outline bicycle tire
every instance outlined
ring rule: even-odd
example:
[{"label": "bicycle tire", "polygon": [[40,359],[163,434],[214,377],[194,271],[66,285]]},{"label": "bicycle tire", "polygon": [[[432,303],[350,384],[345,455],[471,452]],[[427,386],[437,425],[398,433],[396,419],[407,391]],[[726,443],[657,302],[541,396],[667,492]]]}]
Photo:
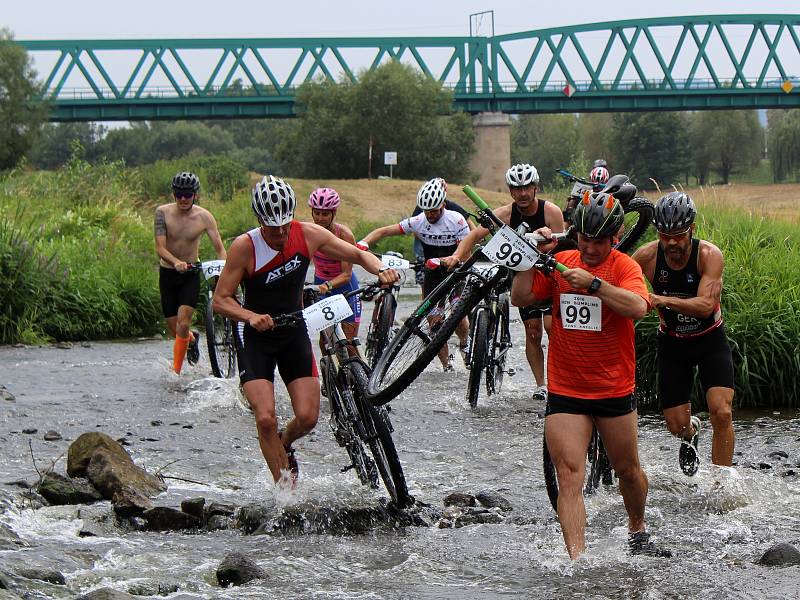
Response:
[{"label": "bicycle tire", "polygon": [[480,390],[481,379],[483,372],[487,365],[487,347],[489,324],[489,312],[488,308],[482,307],[477,309],[474,318],[474,324],[470,341],[471,346],[469,350],[470,362],[470,369],[466,397],[467,401],[473,409],[477,406]]},{"label": "bicycle tire", "polygon": [[330,425],[338,445],[346,450],[351,462],[350,466],[342,470],[353,468],[362,484],[367,485],[374,489],[378,489],[378,470],[373,460],[367,455],[362,441],[353,426],[352,418],[345,407],[345,403],[349,403],[352,412],[357,410],[356,402],[347,386],[330,385],[327,390],[331,414]]},{"label": "bicycle tire", "polygon": [[633,227],[627,227],[623,235],[614,247],[621,252],[629,253],[647,230],[653,220],[655,208],[653,204],[645,198],[638,197],[632,199],[625,208],[625,214],[638,213],[638,218]]},{"label": "bicycle tire", "polygon": [[587,458],[586,481],[583,492],[584,496],[588,496],[594,494],[599,487],[601,475],[600,454],[599,443],[600,439],[596,428],[594,427],[587,452]]},{"label": "bicycle tire", "polygon": [[367,435],[366,443],[370,449],[377,469],[392,500],[398,507],[403,508],[412,505],[415,499],[408,493],[406,480],[392,436],[392,428],[386,408],[373,406],[367,399],[365,394],[368,378],[366,367],[357,360],[352,360],[343,366],[351,381],[356,405]]},{"label": "bicycle tire", "polygon": [[[434,358],[453,333],[461,320],[476,306],[489,287],[483,286],[468,286],[457,300],[449,306],[450,312],[438,326],[432,331],[426,317],[460,285],[462,279],[451,275],[432,291],[392,338],[372,372],[366,394],[369,401],[376,405],[384,404],[396,397],[410,385]],[[427,326],[430,335],[424,330]]]},{"label": "bicycle tire", "polygon": [[542,444],[543,472],[547,494],[553,510],[557,512],[557,504],[559,491],[558,487],[557,472],[555,466],[552,461],[547,444],[546,437],[546,430],[543,429],[543,435]]},{"label": "bicycle tire", "polygon": [[492,338],[492,346],[490,354],[490,361],[487,366],[486,387],[488,395],[498,394],[501,390],[504,377],[508,350],[511,346],[510,321],[510,303],[508,294],[504,293],[499,296],[496,312],[496,316]]},{"label": "bicycle tire", "polygon": [[210,365],[214,376],[220,378],[229,378],[235,373],[236,357],[233,329],[234,325],[230,320],[213,311],[213,299],[210,298],[207,303],[205,321],[206,339]]},{"label": "bicycle tire", "polygon": [[366,354],[370,368],[374,368],[381,355],[388,344],[390,337],[396,311],[396,300],[390,292],[379,296],[381,299],[374,312],[367,337]]}]

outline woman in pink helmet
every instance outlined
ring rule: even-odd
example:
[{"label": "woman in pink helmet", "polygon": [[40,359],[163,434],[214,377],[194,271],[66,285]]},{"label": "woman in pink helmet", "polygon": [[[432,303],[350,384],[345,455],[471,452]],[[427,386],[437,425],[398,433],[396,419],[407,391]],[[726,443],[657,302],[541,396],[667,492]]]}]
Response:
[{"label": "woman in pink helmet", "polygon": [[[359,285],[356,275],[352,270],[352,264],[328,257],[318,250],[313,257],[315,268],[315,283],[322,295],[334,295],[357,289]],[[310,194],[309,199],[313,220],[315,224],[328,230],[341,239],[355,246],[355,238],[350,228],[341,223],[335,223],[336,212],[341,202],[339,194],[333,188],[317,188]],[[354,338],[358,332],[362,309],[360,296],[352,296],[348,301],[354,313],[341,323],[345,335],[350,339]]]}]

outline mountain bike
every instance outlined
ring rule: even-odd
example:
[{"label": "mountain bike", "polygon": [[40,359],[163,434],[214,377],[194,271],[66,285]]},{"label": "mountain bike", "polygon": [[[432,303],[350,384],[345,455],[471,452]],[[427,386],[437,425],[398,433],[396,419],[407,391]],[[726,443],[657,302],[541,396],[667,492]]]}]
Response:
[{"label": "mountain bike", "polygon": [[[586,496],[594,494],[598,489],[601,482],[605,485],[613,485],[614,472],[608,457],[601,438],[597,429],[593,428],[587,451],[587,457],[586,480],[583,492]],[[543,467],[546,490],[553,510],[557,511],[557,503],[559,492],[556,468],[551,459],[545,437],[543,433]]]},{"label": "mountain bike", "polygon": [[[237,325],[234,321],[215,312],[213,308],[213,296],[216,284],[225,264],[225,260],[214,260],[195,263],[189,268],[201,271],[207,283],[207,301],[205,317],[205,325],[206,339],[210,363],[213,375],[219,378],[230,378],[236,373],[236,357],[234,329]],[[237,298],[240,302],[242,298]]]},{"label": "mountain bike", "polygon": [[[510,304],[509,295],[511,283],[511,271],[492,263],[477,262],[473,267],[476,277],[482,280],[491,279],[495,270],[502,269],[506,273],[473,310],[470,317],[470,328],[465,363],[469,371],[466,399],[472,408],[477,406],[480,390],[481,379],[485,371],[485,381],[486,391],[489,396],[499,393],[505,372],[511,376],[515,374],[514,368],[506,370],[506,356],[512,345],[509,323],[510,319]],[[472,284],[468,280],[467,287]]]},{"label": "mountain bike", "polygon": [[[566,270],[565,266],[558,263],[551,255],[540,252],[533,242],[529,241],[499,220],[481,198],[467,185],[463,191],[479,206],[478,221],[496,235],[483,249],[474,251],[468,260],[449,274],[423,301],[406,320],[391,340],[372,371],[367,392],[372,404],[381,405],[396,397],[424,370],[455,331],[459,324],[506,275],[505,269],[497,269],[487,278],[476,278],[473,267],[479,260],[487,258],[498,265],[515,270],[528,270],[538,263],[541,268]],[[465,285],[468,278],[472,279],[471,285]]]},{"label": "mountain bike", "polygon": [[[403,279],[390,286],[380,288],[374,298],[374,307],[366,339],[365,350],[365,355],[370,368],[374,367],[393,334],[399,290],[402,284]],[[406,269],[412,269],[420,272],[424,266],[424,261],[420,260],[410,262],[404,259],[402,253],[392,252],[386,252],[381,258],[383,265],[397,270],[401,273]],[[364,299],[371,299],[367,295]]]},{"label": "mountain bike", "polygon": [[[648,228],[653,219],[655,209],[653,204],[645,198],[636,196],[638,190],[630,181],[627,175],[619,174],[612,176],[605,185],[597,185],[588,180],[577,176],[563,169],[557,169],[557,173],[574,184],[567,201],[566,207],[564,211],[565,221],[570,222],[572,211],[585,194],[595,192],[602,192],[610,194],[620,201],[626,216],[625,230],[613,247],[622,252],[630,252]],[[574,231],[566,242],[560,243],[555,252],[576,247],[577,241]],[[636,213],[636,220],[632,221],[627,215]]]},{"label": "mountain bike", "polygon": [[[340,322],[352,313],[346,298],[377,292],[379,285],[373,284],[319,301],[319,295],[312,287],[304,291],[304,310],[293,313],[273,317],[276,327],[287,327],[306,321],[310,336],[320,333],[323,341],[323,358],[321,362],[322,381],[331,409],[330,425],[338,445],[347,451],[351,463],[343,468],[342,473],[353,468],[362,484],[378,489],[378,478],[382,479],[392,501],[401,508],[411,505],[415,501],[408,491],[402,467],[392,437],[393,428],[387,410],[382,407],[375,407],[367,401],[364,391],[369,377],[369,368],[358,355],[351,356],[350,350],[358,345],[357,338],[350,340],[344,334]],[[371,456],[366,452],[365,445],[369,450]]]}]

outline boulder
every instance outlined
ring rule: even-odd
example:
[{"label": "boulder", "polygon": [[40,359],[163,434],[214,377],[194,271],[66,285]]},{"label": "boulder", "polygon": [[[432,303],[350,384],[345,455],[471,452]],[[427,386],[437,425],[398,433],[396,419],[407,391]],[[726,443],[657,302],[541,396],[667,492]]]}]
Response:
[{"label": "boulder", "polygon": [[52,569],[38,568],[24,568],[16,571],[16,574],[27,579],[31,579],[43,581],[57,585],[66,585],[66,580],[63,574],[58,571]]},{"label": "boulder", "polygon": [[80,507],[78,511],[78,518],[82,520],[83,524],[78,534],[79,537],[107,537],[118,536],[120,532],[113,512],[107,504],[103,503]]},{"label": "boulder", "polygon": [[795,565],[800,564],[800,551],[792,545],[788,543],[778,543],[769,548],[758,561],[761,565],[772,566]]},{"label": "boulder", "polygon": [[0,384],[0,400],[11,402],[16,402],[16,398],[4,385]]},{"label": "boulder", "polygon": [[125,487],[115,492],[112,498],[112,502],[114,513],[121,518],[128,518],[140,516],[147,510],[153,508],[153,503],[149,498],[133,488]]},{"label": "boulder", "polygon": [[[146,497],[154,496],[166,490],[166,486],[160,479],[134,464],[130,458],[120,446],[114,442],[119,450],[113,451],[107,448],[98,448],[92,453],[86,472],[87,476],[92,483],[102,494],[106,499],[113,499],[114,494],[124,489],[130,489]],[[124,459],[119,453],[124,453]]]},{"label": "boulder", "polygon": [[207,520],[214,516],[218,515],[230,517],[234,515],[236,508],[233,504],[215,501],[210,503],[205,507],[204,514],[204,520]]},{"label": "boulder", "polygon": [[59,474],[50,472],[44,475],[36,490],[51,504],[58,505],[86,504],[104,499],[102,495],[88,480],[81,478],[70,479]]},{"label": "boulder", "polygon": [[238,512],[237,517],[237,523],[239,528],[246,534],[251,534],[276,515],[277,509],[275,503],[267,505],[263,504],[249,504],[241,507]]},{"label": "boulder", "polygon": [[68,450],[67,473],[70,477],[84,475],[93,454],[98,448],[104,448],[118,457],[122,461],[128,460],[132,465],[133,461],[130,456],[119,443],[109,436],[100,432],[89,432],[81,435],[71,444]]},{"label": "boulder", "polygon": [[231,585],[239,586],[255,579],[266,579],[267,575],[253,560],[241,553],[234,552],[227,555],[220,564],[216,572],[217,579],[221,587],[227,587]]},{"label": "boulder", "polygon": [[101,588],[80,596],[75,600],[136,600],[136,597],[124,592],[117,591],[111,588]]},{"label": "boulder", "polygon": [[496,492],[489,490],[484,490],[475,495],[478,502],[485,508],[498,508],[504,512],[509,512],[513,510],[513,506],[507,499]]},{"label": "boulder", "polygon": [[179,591],[179,587],[177,584],[164,582],[163,581],[159,582],[151,581],[153,582],[144,582],[131,585],[128,590],[128,593],[137,596],[167,596]]},{"label": "boulder", "polygon": [[205,497],[195,497],[193,498],[185,499],[181,501],[181,510],[186,513],[191,515],[199,519],[203,519],[205,502]]},{"label": "boulder", "polygon": [[235,521],[231,516],[216,514],[209,517],[206,522],[205,528],[209,531],[225,530],[233,528]]},{"label": "boulder", "polygon": [[476,498],[470,494],[458,492],[454,492],[446,496],[443,501],[445,507],[450,506],[471,507],[476,506]]},{"label": "boulder", "polygon": [[0,523],[0,551],[5,550],[18,550],[27,544],[10,528],[4,524]]},{"label": "boulder", "polygon": [[142,516],[145,520],[147,524],[147,529],[153,531],[174,531],[198,528],[201,524],[200,519],[184,512],[170,507],[156,507],[144,512]]},{"label": "boulder", "polygon": [[46,441],[58,441],[63,439],[60,433],[54,430],[49,430],[44,434],[43,439]]}]

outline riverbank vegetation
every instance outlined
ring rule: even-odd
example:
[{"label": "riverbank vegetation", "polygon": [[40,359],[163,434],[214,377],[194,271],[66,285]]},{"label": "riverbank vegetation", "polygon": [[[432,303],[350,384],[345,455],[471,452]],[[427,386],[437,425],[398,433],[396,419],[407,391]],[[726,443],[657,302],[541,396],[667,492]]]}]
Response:
[{"label": "riverbank vegetation", "polygon": [[[54,171],[13,170],[0,180],[0,343],[38,343],[55,340],[81,340],[137,337],[163,332],[152,231],[152,210],[167,199],[170,176],[179,169],[195,169],[203,182],[201,201],[216,217],[226,243],[255,224],[249,204],[249,186],[255,176],[232,163],[205,158],[134,168],[116,162],[92,166],[75,156],[65,166]],[[737,371],[737,406],[799,406],[796,373],[800,371],[800,355],[795,348],[800,335],[800,269],[798,200],[800,185],[774,186],[768,195],[787,204],[776,216],[769,213],[769,197],[747,210],[730,206],[746,206],[757,186],[692,190],[701,210],[697,235],[718,244],[726,258],[723,307]],[[337,218],[354,228],[358,238],[374,227],[399,220],[411,212],[419,181],[393,180],[291,180],[298,197],[298,218],[311,219],[305,200],[314,187],[326,185],[339,189],[344,201]],[[641,377],[640,386],[645,404],[654,387],[656,318],[653,313],[637,325]],[[410,238],[389,238],[381,250],[395,248],[410,256]],[[480,190],[482,195],[494,206],[507,201],[507,195]],[[457,183],[450,182],[450,197],[469,206]],[[201,259],[214,256],[206,239],[201,246]]]}]

